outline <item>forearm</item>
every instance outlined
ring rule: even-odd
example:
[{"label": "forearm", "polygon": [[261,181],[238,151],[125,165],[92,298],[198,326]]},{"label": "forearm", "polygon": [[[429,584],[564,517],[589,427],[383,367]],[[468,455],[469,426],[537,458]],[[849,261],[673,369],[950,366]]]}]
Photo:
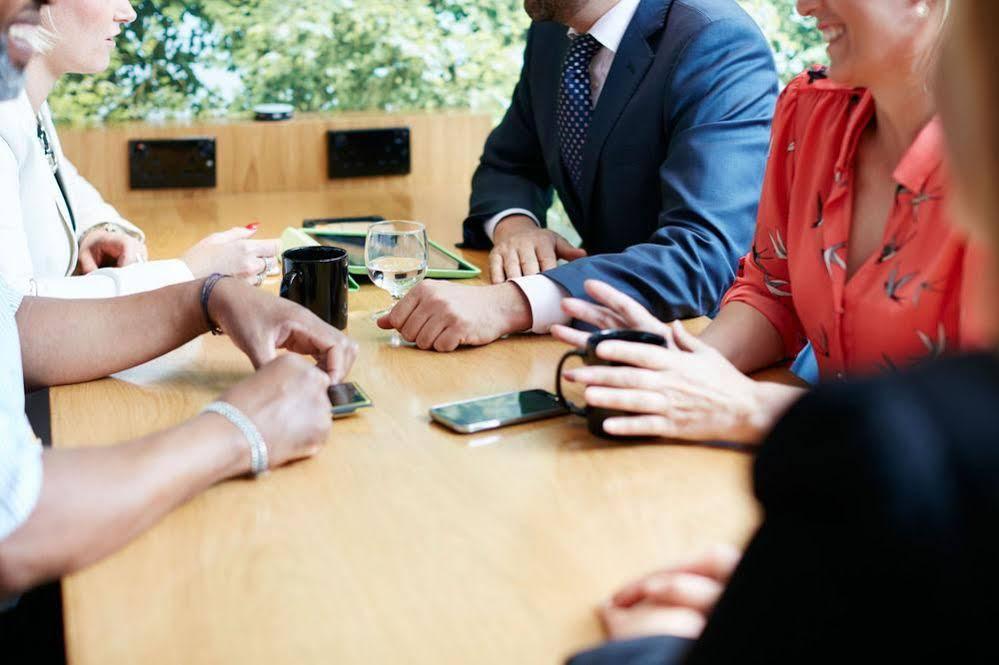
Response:
[{"label": "forearm", "polygon": [[781,336],[768,319],[753,307],[738,302],[725,305],[714,320],[700,336],[701,340],[715,348],[740,371],[747,374],[771,366],[784,358],[784,348]]},{"label": "forearm", "polygon": [[158,357],[182,345],[207,330],[200,304],[200,293],[203,282],[198,280],[126,297],[100,300],[60,300],[40,298],[25,298],[17,314],[26,384],[29,388],[81,382],[103,377]]},{"label": "forearm", "polygon": [[181,504],[217,482],[246,471],[250,465],[248,447],[237,429],[218,416],[202,415],[178,427],[125,444],[105,448],[45,451],[44,478],[40,500],[26,523],[0,543],[0,597],[12,595],[48,580],[72,573],[115,552]]}]

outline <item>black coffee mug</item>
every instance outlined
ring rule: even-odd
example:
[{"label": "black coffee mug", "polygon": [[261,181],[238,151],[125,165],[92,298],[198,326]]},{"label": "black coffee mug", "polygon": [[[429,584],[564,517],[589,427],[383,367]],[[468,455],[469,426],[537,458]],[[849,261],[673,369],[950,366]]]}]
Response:
[{"label": "black coffee mug", "polygon": [[628,412],[596,407],[579,407],[563,397],[562,376],[564,364],[572,357],[580,357],[586,365],[622,366],[622,363],[606,361],[597,356],[597,346],[606,341],[621,341],[648,344],[665,347],[669,344],[663,336],[637,330],[605,330],[589,336],[585,349],[572,350],[564,355],[558,365],[556,377],[556,389],[559,400],[575,415],[586,418],[589,431],[596,436],[605,438],[622,440],[643,437],[625,437],[608,434],[604,429],[604,420],[615,417],[636,415]]},{"label": "black coffee mug", "polygon": [[283,277],[280,289],[280,296],[302,305],[331,325],[341,330],[346,329],[348,317],[348,252],[340,247],[322,246],[309,246],[288,250],[282,256]]}]

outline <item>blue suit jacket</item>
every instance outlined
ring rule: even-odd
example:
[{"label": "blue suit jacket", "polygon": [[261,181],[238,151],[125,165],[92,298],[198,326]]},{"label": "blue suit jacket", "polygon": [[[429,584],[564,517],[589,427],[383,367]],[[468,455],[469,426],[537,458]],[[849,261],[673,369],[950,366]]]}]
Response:
[{"label": "blue suit jacket", "polygon": [[529,32],[522,74],[506,116],[489,138],[473,181],[470,215],[464,224],[465,246],[488,248],[483,222],[508,208],[527,208],[542,222],[556,190],[591,256],[544,273],[574,295],[584,297],[582,285],[586,279],[599,278],[632,295],[664,320],[714,313],[734,278],[737,262],[750,248],[769,140],[769,130],[778,88],[771,50],[753,20],[732,0],[642,0],[620,45],[591,122],[578,196],[563,170],[555,116],[563,61],[569,44],[566,26],[550,22],[533,24]]}]

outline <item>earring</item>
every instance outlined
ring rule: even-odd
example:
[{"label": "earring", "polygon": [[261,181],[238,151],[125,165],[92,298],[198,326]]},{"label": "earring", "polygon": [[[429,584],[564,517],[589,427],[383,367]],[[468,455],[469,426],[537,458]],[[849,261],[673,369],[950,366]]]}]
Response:
[{"label": "earring", "polygon": [[917,17],[925,19],[930,15],[930,8],[928,3],[924,0],[916,5],[915,10]]}]

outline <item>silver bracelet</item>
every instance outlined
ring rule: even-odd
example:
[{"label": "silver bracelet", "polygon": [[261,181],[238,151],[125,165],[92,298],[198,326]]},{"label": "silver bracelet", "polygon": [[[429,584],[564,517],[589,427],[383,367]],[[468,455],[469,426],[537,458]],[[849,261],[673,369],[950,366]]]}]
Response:
[{"label": "silver bracelet", "polygon": [[268,449],[259,431],[249,418],[235,407],[225,401],[216,401],[205,407],[203,411],[217,414],[223,416],[240,430],[249,444],[251,455],[251,469],[254,476],[259,476],[269,471]]}]

